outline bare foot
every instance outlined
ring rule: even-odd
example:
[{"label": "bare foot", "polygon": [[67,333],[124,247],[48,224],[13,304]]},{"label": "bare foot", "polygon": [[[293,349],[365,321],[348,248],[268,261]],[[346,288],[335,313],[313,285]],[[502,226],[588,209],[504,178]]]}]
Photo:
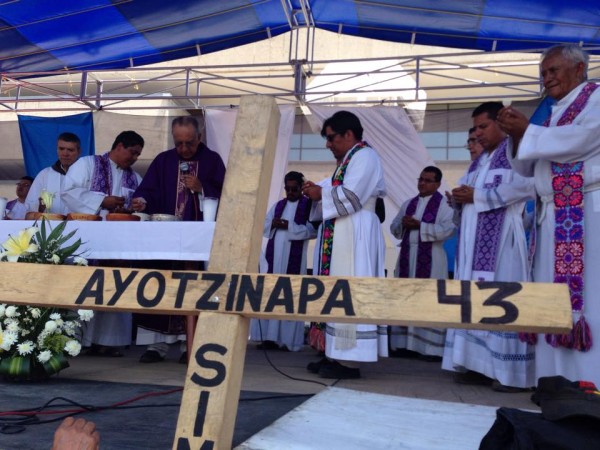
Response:
[{"label": "bare foot", "polygon": [[82,418],[75,419],[72,417],[67,417],[56,430],[53,443],[52,450],[98,450],[100,447],[100,435],[96,428],[95,424]]}]

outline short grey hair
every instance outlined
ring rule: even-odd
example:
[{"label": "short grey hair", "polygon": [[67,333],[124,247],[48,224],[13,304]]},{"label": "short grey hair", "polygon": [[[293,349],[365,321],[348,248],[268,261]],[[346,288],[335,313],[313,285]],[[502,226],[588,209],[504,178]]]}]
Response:
[{"label": "short grey hair", "polygon": [[558,44],[543,51],[541,57],[541,61],[544,61],[550,55],[560,54],[565,59],[571,62],[575,65],[579,63],[584,63],[584,69],[583,73],[584,79],[587,79],[587,75],[589,59],[589,54],[578,45],[576,44]]}]

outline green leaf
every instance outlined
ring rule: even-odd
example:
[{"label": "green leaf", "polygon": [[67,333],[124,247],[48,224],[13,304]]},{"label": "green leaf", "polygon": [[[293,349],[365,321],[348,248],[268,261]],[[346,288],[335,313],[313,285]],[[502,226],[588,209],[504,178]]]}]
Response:
[{"label": "green leaf", "polygon": [[67,359],[62,353],[58,353],[51,357],[47,362],[43,364],[44,369],[48,375],[52,375],[70,366]]},{"label": "green leaf", "polygon": [[51,241],[55,240],[61,236],[66,226],[66,221],[63,221],[53,229],[48,237],[48,240]]},{"label": "green leaf", "polygon": [[27,356],[14,356],[0,360],[0,373],[1,373],[10,377],[23,377],[28,375],[31,371],[31,357]]}]

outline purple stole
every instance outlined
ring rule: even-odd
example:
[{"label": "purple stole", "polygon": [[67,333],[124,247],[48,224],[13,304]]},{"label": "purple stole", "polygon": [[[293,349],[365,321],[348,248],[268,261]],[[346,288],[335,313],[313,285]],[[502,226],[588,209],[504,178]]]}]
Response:
[{"label": "purple stole", "polygon": [[[415,278],[430,278],[432,266],[432,252],[433,242],[423,242],[420,237],[420,230],[410,230],[403,238],[400,245],[399,266],[399,278],[409,278],[409,265],[410,247],[409,236],[410,232],[416,231],[418,235],[417,264],[415,274]],[[435,223],[441,202],[443,197],[437,190],[432,196],[425,207],[421,220],[424,223]],[[415,196],[409,203],[406,210],[406,215],[410,216],[414,216],[418,204],[419,196]]]},{"label": "purple stole", "polygon": [[[102,155],[98,155],[94,156],[94,168],[90,190],[96,192],[100,192],[109,196],[112,195],[112,174],[110,164],[109,154],[108,152]],[[123,171],[122,183],[122,187],[130,189],[133,191],[138,187],[138,181],[131,167]]]},{"label": "purple stole", "polygon": [[[502,207],[492,210],[478,213],[475,241],[474,250],[475,254],[473,260],[473,271],[494,273],[496,269],[496,264],[497,254],[500,243],[501,232],[506,212],[506,207]],[[499,169],[512,170],[506,154],[507,145],[508,139],[504,139],[493,154],[488,173],[494,169]],[[502,175],[498,174],[489,182],[484,184],[484,188],[489,189],[496,187],[505,181]],[[473,172],[477,167],[480,156],[470,165],[469,172]]]},{"label": "purple stole", "polygon": [[[336,218],[324,220],[321,232],[321,254],[319,271],[319,275],[329,275],[333,248],[333,238]],[[363,141],[359,143],[349,152],[348,156],[338,169],[334,173],[332,180],[332,187],[343,185],[343,181],[348,164],[355,153],[368,145]]]},{"label": "purple stole", "polygon": [[[200,220],[200,216],[198,195],[196,193],[192,193],[184,184],[182,178],[183,173],[179,168],[177,183],[177,188],[175,206],[175,215],[181,219],[184,219],[186,207],[188,203],[188,200],[191,196],[193,211],[192,220],[196,221]],[[185,161],[188,165],[189,170],[184,174],[198,177],[198,161]],[[180,163],[184,161],[179,161]]]},{"label": "purple stole", "polygon": [[[286,273],[289,274],[300,274],[304,244],[304,240],[292,240],[290,246],[290,251]],[[305,225],[308,220],[312,202],[307,197],[303,196],[298,200],[298,204],[294,218],[294,222],[299,225]],[[273,273],[274,249],[274,236],[280,230],[275,230],[273,237],[268,241],[266,251],[266,257],[268,264],[268,273]],[[288,201],[287,199],[282,199],[275,205],[274,218],[280,219]]]},{"label": "purple stole", "polygon": [[16,203],[17,203],[18,199],[14,199],[8,202],[7,201],[6,207],[5,209],[6,213],[10,212]]},{"label": "purple stole", "polygon": [[[584,292],[584,161],[579,161],[571,163],[551,163],[552,179],[552,185],[554,193],[555,227],[554,238],[555,242],[554,259],[554,282],[568,284],[573,312],[583,313],[570,333],[565,335],[547,334],[546,339],[549,345],[556,347],[560,346],[581,351],[588,351],[592,345],[591,331],[583,315],[584,300],[583,296]],[[569,125],[585,107],[591,95],[599,86],[593,83],[587,83],[575,99],[569,106],[557,122],[556,126]],[[550,122],[550,116],[543,125],[548,127]]]}]

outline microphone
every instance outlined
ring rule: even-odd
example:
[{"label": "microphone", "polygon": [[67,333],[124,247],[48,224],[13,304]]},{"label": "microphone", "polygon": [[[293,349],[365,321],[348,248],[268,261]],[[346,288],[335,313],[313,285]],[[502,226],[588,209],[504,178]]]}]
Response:
[{"label": "microphone", "polygon": [[[185,161],[181,161],[179,165],[179,168],[182,175],[188,175],[190,172],[190,167],[189,163]],[[190,188],[190,192],[194,193],[195,192],[191,189]]]}]

